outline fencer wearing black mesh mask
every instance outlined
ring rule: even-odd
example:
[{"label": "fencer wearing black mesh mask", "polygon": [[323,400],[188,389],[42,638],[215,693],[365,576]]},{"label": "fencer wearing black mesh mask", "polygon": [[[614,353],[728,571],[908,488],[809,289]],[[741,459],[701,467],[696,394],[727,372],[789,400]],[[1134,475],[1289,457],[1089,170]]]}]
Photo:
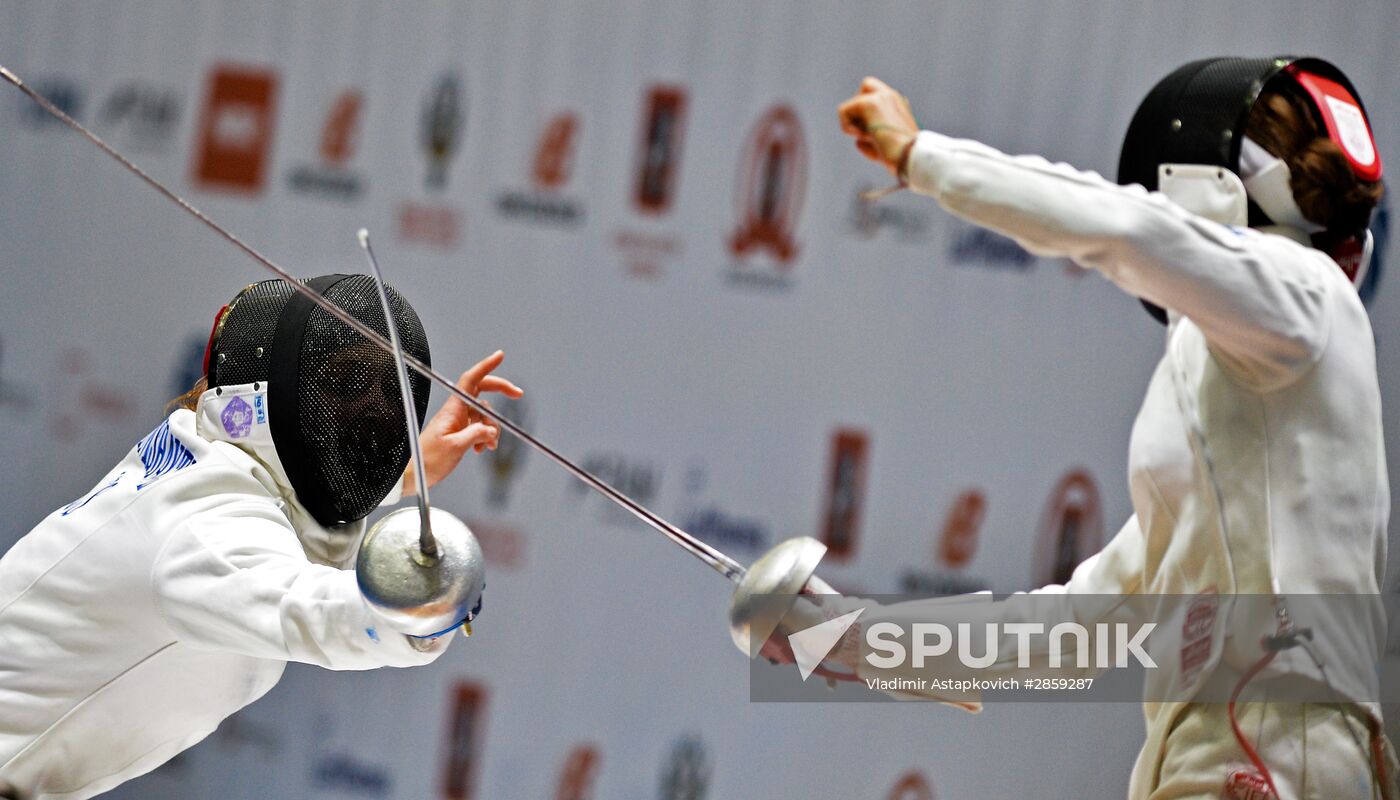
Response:
[{"label": "fencer wearing black mesh mask", "polygon": [[[208,735],[226,717],[262,696],[277,683],[288,660],[344,671],[427,664],[440,656],[456,633],[412,639],[369,610],[351,568],[370,511],[415,491],[403,402],[392,357],[276,279],[249,285],[218,313],[206,354],[206,374],[163,421],[87,492],[47,517],[0,559],[0,785],[29,798],[89,798],[158,766]],[[468,451],[495,447],[499,430],[454,396],[424,425],[421,441],[426,479],[431,485],[449,474]],[[331,275],[307,280],[306,284],[381,334],[388,332],[372,278],[363,275]],[[390,289],[390,306],[407,353],[427,363],[430,354],[423,325],[408,302]],[[522,394],[510,381],[492,374],[504,357],[499,351],[465,372],[457,384],[468,393]],[[413,372],[410,383],[420,427],[428,407],[428,382]]]}]

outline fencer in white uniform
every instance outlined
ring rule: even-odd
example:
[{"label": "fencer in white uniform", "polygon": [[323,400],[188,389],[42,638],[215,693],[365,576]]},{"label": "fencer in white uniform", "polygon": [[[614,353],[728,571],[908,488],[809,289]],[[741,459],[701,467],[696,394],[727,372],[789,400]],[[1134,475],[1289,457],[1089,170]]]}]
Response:
[{"label": "fencer in white uniform", "polygon": [[[300,349],[271,340],[285,334],[294,296],[280,280],[251,285],[221,314],[212,343],[208,388],[190,408],[177,409],[85,494],[47,517],[0,559],[0,781],[30,800],[89,798],[156,767],[210,734],[227,717],[275,686],[289,660],[341,671],[429,664],[444,652],[454,633],[416,640],[387,627],[364,603],[352,568],[369,509],[398,499],[408,478],[404,414],[390,358],[359,340],[348,367],[340,345],[357,336],[327,315],[304,314]],[[442,479],[470,449],[493,447],[499,431],[453,397],[422,434],[429,482]],[[368,324],[383,330],[372,283],[363,276],[321,283],[318,290]],[[463,374],[462,388],[519,395],[519,388],[490,373],[502,361],[500,352]],[[287,445],[298,430],[275,419],[300,403],[302,420],[320,426],[309,432],[338,450],[317,455],[315,442]],[[269,382],[264,364],[278,361],[279,348],[303,366],[302,397],[293,397],[291,378],[279,393],[276,363]],[[410,306],[393,295],[409,352],[426,359],[426,339]],[[428,402],[425,382],[414,386],[420,423]],[[336,346],[312,342],[318,327]],[[261,370],[263,379],[241,382]]]},{"label": "fencer in white uniform", "polygon": [[[1259,637],[1226,637],[1224,620],[1217,618],[1191,673],[1183,675],[1182,660],[1158,664],[1151,693],[1171,701],[1146,703],[1147,738],[1131,778],[1130,799],[1266,797],[1372,798],[1394,779],[1394,757],[1380,732],[1376,665],[1386,629],[1379,593],[1385,565],[1389,496],[1373,332],[1352,280],[1367,263],[1371,206],[1379,195],[1380,163],[1363,109],[1345,76],[1324,61],[1281,59],[1215,59],[1185,66],[1164,80],[1139,110],[1124,148],[1120,184],[1037,157],[1011,157],[981,143],[917,130],[904,97],[873,78],[840,110],[843,126],[866,155],[889,166],[913,190],[936,199],[948,212],[1012,238],[1035,255],[1072,259],[1166,314],[1166,351],[1154,372],[1131,434],[1128,471],[1134,514],[1105,548],[1079,565],[1066,585],[1043,587],[1040,607],[1088,625],[1112,615],[1112,605],[1078,599],[1087,595],[1350,595],[1358,602],[1313,605],[1294,624],[1311,629],[1334,687],[1351,702],[1339,705],[1252,703],[1239,712],[1265,770],[1242,749],[1220,704],[1192,703],[1193,694],[1219,670],[1245,671],[1262,657]],[[1244,138],[1252,103],[1270,93],[1291,95],[1369,196],[1347,221],[1306,219],[1295,197],[1305,179],[1289,178],[1290,153],[1275,154]],[[830,659],[859,675],[892,675],[872,668],[870,644],[860,631],[878,623],[975,619],[940,599],[883,605],[849,599],[827,606],[826,617],[866,608]],[[1279,652],[1257,679],[1325,680],[1301,646]],[[908,673],[995,677],[1015,670],[1014,662],[972,672],[950,653]],[[993,614],[1015,614],[1017,603],[986,604]],[[977,693],[941,698],[977,708]]]}]

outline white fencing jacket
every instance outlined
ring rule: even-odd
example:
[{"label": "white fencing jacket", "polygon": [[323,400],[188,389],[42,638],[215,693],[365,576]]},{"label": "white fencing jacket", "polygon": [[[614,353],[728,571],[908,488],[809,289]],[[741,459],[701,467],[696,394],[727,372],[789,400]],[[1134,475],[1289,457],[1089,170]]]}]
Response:
[{"label": "white fencing jacket", "polygon": [[[1389,495],[1373,334],[1366,312],[1352,284],[1329,256],[1283,235],[1221,225],[1190,213],[1163,196],[1035,157],[1011,157],[977,142],[922,132],[911,153],[906,180],[959,217],[1009,236],[1035,255],[1068,258],[1105,276],[1127,292],[1170,310],[1165,353],[1153,374],[1130,437],[1129,478],[1134,515],[1104,549],[1078,566],[1067,585],[1044,587],[1041,595],[1060,595],[1060,617],[1091,623],[1113,614],[1113,606],[1084,595],[1339,594],[1363,596],[1341,615],[1318,603],[1294,614],[1296,625],[1313,629],[1333,685],[1353,700],[1378,698],[1375,671],[1386,628],[1379,593],[1385,564]],[[1131,797],[1144,797],[1155,783],[1167,732],[1193,692],[1222,662],[1242,671],[1262,654],[1257,640],[1225,639],[1217,624],[1204,668],[1187,676],[1170,661],[1149,675],[1152,696],[1183,699],[1145,706],[1148,737],[1135,769]],[[937,620],[939,599],[870,608],[860,622]],[[1283,652],[1263,675],[1320,676],[1306,654],[1297,648]],[[954,674],[962,670],[951,654],[932,668]],[[1223,518],[1212,487],[1207,455],[1223,501]],[[977,676],[992,678],[1002,664]]]},{"label": "white fencing jacket", "polygon": [[279,681],[288,660],[342,671],[431,663],[446,648],[448,636],[421,653],[404,636],[376,627],[349,566],[365,529],[363,521],[338,532],[320,528],[297,502],[269,448],[251,446],[262,458],[219,438],[219,426],[178,409],[124,458],[88,494],[51,514],[0,559],[0,777],[33,798],[88,798],[154,768],[213,732],[222,720],[265,694]]}]

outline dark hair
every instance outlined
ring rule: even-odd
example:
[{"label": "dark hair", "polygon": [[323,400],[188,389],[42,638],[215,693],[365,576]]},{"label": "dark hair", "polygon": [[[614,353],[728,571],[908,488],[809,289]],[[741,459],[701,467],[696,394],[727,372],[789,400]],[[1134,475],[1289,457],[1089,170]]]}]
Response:
[{"label": "dark hair", "polygon": [[167,415],[178,409],[187,409],[192,411],[196,409],[199,398],[208,389],[206,376],[200,376],[190,390],[168,402],[164,408]]},{"label": "dark hair", "polygon": [[1361,235],[1369,225],[1372,212],[1383,195],[1383,184],[1357,178],[1340,146],[1329,138],[1303,88],[1281,81],[1276,85],[1271,85],[1255,104],[1246,128],[1246,135],[1288,165],[1294,198],[1306,218],[1326,228],[1329,233],[1341,238]]}]

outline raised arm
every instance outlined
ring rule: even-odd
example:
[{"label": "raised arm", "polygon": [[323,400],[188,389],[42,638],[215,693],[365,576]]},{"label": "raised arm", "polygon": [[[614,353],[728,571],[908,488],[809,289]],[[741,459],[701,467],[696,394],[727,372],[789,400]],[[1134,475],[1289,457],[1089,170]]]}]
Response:
[{"label": "raised arm", "polygon": [[955,215],[1010,237],[1036,255],[1069,258],[1082,266],[1098,270],[1126,292],[1187,316],[1202,330],[1222,365],[1248,384],[1260,389],[1278,388],[1309,367],[1325,347],[1329,325],[1325,292],[1345,281],[1327,256],[1280,236],[1227,227],[1188,212],[1161,195],[1136,186],[1119,186],[1097,175],[1033,156],[1009,156],[981,143],[902,129],[913,121],[887,94],[894,91],[876,81],[842,107],[842,122],[868,156],[901,169],[910,188],[930,196]]}]

